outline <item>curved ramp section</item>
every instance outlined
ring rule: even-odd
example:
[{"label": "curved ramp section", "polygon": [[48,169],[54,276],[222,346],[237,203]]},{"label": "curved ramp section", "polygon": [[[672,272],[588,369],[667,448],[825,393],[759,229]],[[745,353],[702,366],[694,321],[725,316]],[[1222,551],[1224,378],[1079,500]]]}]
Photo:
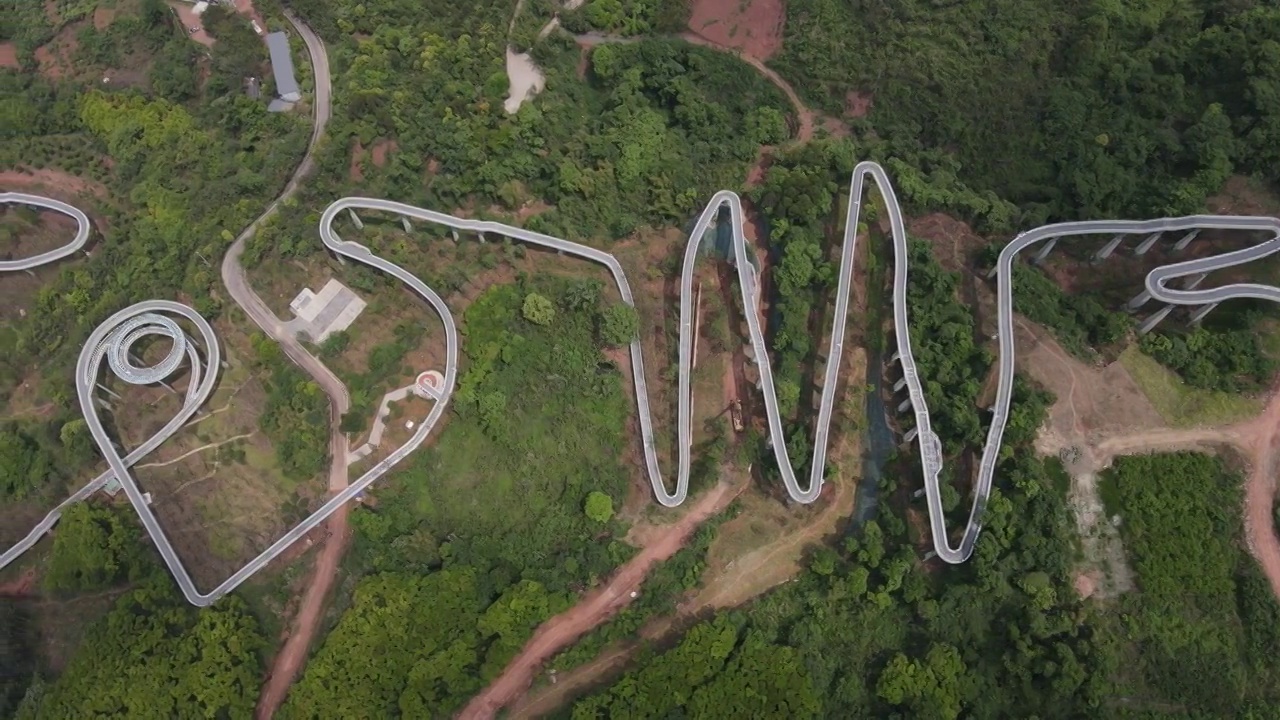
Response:
[{"label": "curved ramp section", "polygon": [[[387,212],[471,232],[491,233],[601,263],[609,269],[625,302],[635,305],[630,287],[618,259],[602,250],[496,222],[469,220],[386,200],[350,196],[334,202],[322,214],[319,231],[327,249],[391,275],[422,297],[440,316],[446,332],[446,367],[439,399],[409,440],[210,592],[198,592],[128,469],[179,430],[211,395],[222,358],[212,327],[189,306],[167,301],[146,301],[117,312],[94,331],[82,350],[76,370],[77,391],[84,417],[111,469],[91,481],[47,515],[25,539],[0,556],[1,569],[35,544],[58,520],[62,509],[100,489],[116,476],[189,603],[204,607],[233,590],[418,448],[426,440],[444,412],[457,382],[459,340],[455,320],[441,297],[410,272],[337,235],[332,225],[342,210],[369,210]],[[851,178],[834,315],[807,487],[800,487],[786,448],[765,339],[757,313],[746,312],[750,338],[761,372],[761,383],[774,453],[789,495],[799,503],[813,503],[821,491],[853,273],[857,231],[866,178],[873,179],[888,212],[894,249],[893,309],[898,348],[920,437],[920,454],[935,550],[946,563],[962,563],[970,557],[980,532],[1010,406],[1015,366],[1011,266],[1020,252],[1036,243],[1073,236],[1145,233],[1203,228],[1261,231],[1272,236],[1254,247],[1158,268],[1149,273],[1144,283],[1153,298],[1174,305],[1202,305],[1240,296],[1280,302],[1280,287],[1246,283],[1193,291],[1167,288],[1169,280],[1254,261],[1280,252],[1280,219],[1258,217],[1196,216],[1146,221],[1071,222],[1041,227],[1019,236],[1003,249],[998,262],[999,387],[968,521],[958,546],[949,543],[939,486],[943,449],[930,424],[930,414],[912,353],[906,291],[909,278],[907,237],[901,208],[885,171],[875,162],[857,164]],[[743,308],[754,308],[758,283],[748,250],[740,198],[726,190],[713,197],[696,222],[685,251],[681,282],[679,360],[679,465],[674,492],[668,491],[658,466],[640,342],[632,341],[630,352],[647,469],[657,501],[669,507],[681,504],[687,495],[691,448],[692,277],[700,240],[723,209],[728,211]],[[139,447],[121,458],[97,416],[94,393],[103,360],[124,383],[147,384],[164,380],[187,359],[192,377],[179,415]],[[128,350],[142,338],[159,336],[171,341],[170,353],[152,367],[139,364]],[[198,330],[207,359],[203,367],[196,347],[170,315],[182,316]]]},{"label": "curved ramp section", "polygon": [[[1134,234],[1199,228],[1266,231],[1274,237],[1244,250],[1158,268],[1147,275],[1146,284],[1154,299],[1178,305],[1199,305],[1231,298],[1248,297],[1280,301],[1280,288],[1254,284],[1238,284],[1194,292],[1165,288],[1167,280],[1247,263],[1280,251],[1280,220],[1258,217],[1196,216],[1145,221],[1101,221],[1064,223],[1042,227],[1019,236],[1001,253],[998,270],[999,316],[999,387],[969,518],[959,544],[952,545],[946,528],[939,483],[943,459],[941,441],[931,427],[930,414],[912,352],[907,300],[908,270],[907,236],[902,211],[888,176],[879,164],[865,161],[854,168],[851,179],[834,314],[807,487],[801,487],[788,454],[764,335],[757,314],[746,312],[750,340],[761,371],[761,383],[773,451],[789,496],[798,503],[812,503],[821,492],[837,380],[842,350],[852,279],[857,229],[867,177],[873,179],[889,215],[895,257],[893,292],[895,335],[919,435],[921,460],[935,550],[943,561],[955,564],[969,559],[980,534],[1012,397],[1015,358],[1012,316],[1012,263],[1023,249],[1047,239],[1113,233]],[[681,281],[678,369],[678,465],[675,490],[670,492],[658,466],[640,341],[632,341],[630,351],[646,467],[656,500],[667,508],[681,504],[687,496],[691,447],[692,278],[699,242],[723,208],[729,211],[742,307],[753,308],[757,282],[748,254],[740,198],[724,190],[714,196],[697,221],[686,246]],[[343,210],[370,210],[387,212],[468,232],[490,233],[600,263],[610,271],[625,302],[634,306],[633,294],[618,259],[602,250],[501,223],[465,219],[397,202],[350,196],[329,205],[321,219],[321,238],[333,252],[385,271],[422,293],[421,284],[412,274],[377,256],[360,244],[339,239],[332,225]],[[446,308],[433,301],[449,332],[448,356],[451,369],[457,360],[456,327]],[[457,375],[450,371],[437,408],[449,401]]]},{"label": "curved ramp section", "polygon": [[76,220],[78,227],[76,234],[70,243],[59,248],[24,259],[0,261],[0,272],[31,270],[67,257],[82,249],[89,239],[91,228],[90,220],[84,212],[69,204],[58,200],[42,196],[16,192],[0,192],[0,203],[9,204],[23,204],[62,213]]}]

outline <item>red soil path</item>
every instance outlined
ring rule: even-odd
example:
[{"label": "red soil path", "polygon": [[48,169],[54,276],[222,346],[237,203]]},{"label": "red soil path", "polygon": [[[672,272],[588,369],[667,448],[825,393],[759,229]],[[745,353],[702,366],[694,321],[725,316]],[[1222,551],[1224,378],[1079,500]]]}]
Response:
[{"label": "red soil path", "polygon": [[1239,449],[1251,467],[1245,486],[1244,521],[1246,541],[1250,552],[1259,563],[1276,597],[1280,600],[1280,540],[1273,526],[1272,507],[1276,501],[1277,479],[1280,474],[1280,380],[1277,380],[1266,408],[1255,418],[1235,425],[1215,428],[1165,429],[1144,431],[1130,435],[1113,436],[1087,451],[1090,463],[1097,468],[1105,467],[1114,456],[1151,452],[1203,448],[1219,445],[1228,445]]},{"label": "red soil path", "polygon": [[337,576],[338,567],[350,539],[347,519],[349,505],[344,505],[332,514],[326,524],[329,534],[325,544],[318,556],[298,613],[291,627],[289,635],[276,658],[261,691],[255,714],[259,720],[268,720],[276,713],[305,662],[329,593]]},{"label": "red soil path", "polygon": [[1250,453],[1253,467],[1245,488],[1245,531],[1249,548],[1262,567],[1276,597],[1280,600],[1280,540],[1277,536],[1273,523],[1272,506],[1277,500],[1277,478],[1280,474],[1280,383],[1278,381],[1267,408],[1257,418],[1239,426],[1238,443]]},{"label": "red soil path", "polygon": [[531,685],[538,670],[549,659],[583,635],[627,606],[652,567],[674,555],[687,541],[701,523],[721,511],[744,490],[748,483],[738,482],[734,484],[721,483],[701,497],[683,517],[666,527],[631,560],[620,568],[607,585],[587,595],[572,608],[544,622],[523,649],[507,666],[501,675],[467,705],[459,716],[459,720],[488,720],[495,717],[498,711],[521,696]]}]

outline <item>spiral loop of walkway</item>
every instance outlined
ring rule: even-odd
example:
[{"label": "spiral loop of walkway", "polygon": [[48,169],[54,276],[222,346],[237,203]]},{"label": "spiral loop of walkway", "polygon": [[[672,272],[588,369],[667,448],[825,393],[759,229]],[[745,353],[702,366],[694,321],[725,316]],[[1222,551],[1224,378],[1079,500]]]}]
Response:
[{"label": "spiral loop of walkway", "polygon": [[2,192],[0,196],[0,204],[21,204],[58,212],[73,218],[78,226],[76,234],[67,245],[30,257],[14,260],[0,260],[0,272],[31,270],[67,257],[84,248],[90,236],[91,226],[88,216],[81,210],[65,202],[43,196],[16,192]]}]

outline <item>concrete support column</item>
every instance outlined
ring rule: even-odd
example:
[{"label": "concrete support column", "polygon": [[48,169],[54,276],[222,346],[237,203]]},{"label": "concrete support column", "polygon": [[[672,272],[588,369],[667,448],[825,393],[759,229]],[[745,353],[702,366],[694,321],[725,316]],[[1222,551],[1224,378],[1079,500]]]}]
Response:
[{"label": "concrete support column", "polygon": [[899,392],[906,386],[907,382],[905,378],[903,378],[898,380],[895,384],[893,388],[893,392],[895,393]]},{"label": "concrete support column", "polygon": [[487,243],[486,233],[480,231],[476,234],[478,234],[479,243],[483,244]]},{"label": "concrete support column", "polygon": [[991,279],[995,278],[998,273],[999,264],[997,264],[987,273],[986,278]]},{"label": "concrete support column", "polygon": [[1100,250],[1095,255],[1093,259],[1097,262],[1105,260],[1117,249],[1124,240],[1126,236],[1122,234],[1117,235]]},{"label": "concrete support column", "polygon": [[119,395],[111,390],[101,383],[96,383],[97,388],[101,390],[116,399],[120,399]]},{"label": "concrete support column", "polygon": [[927,552],[923,559],[924,563],[937,557],[937,552],[932,550]]},{"label": "concrete support column", "polygon": [[1162,234],[1161,232],[1155,232],[1150,235],[1139,244],[1135,251],[1135,255],[1140,256],[1146,253],[1160,238]]},{"label": "concrete support column", "polygon": [[912,494],[913,499],[917,499],[925,495],[925,488],[921,487]]},{"label": "concrete support column", "polygon": [[[130,352],[129,355],[130,360],[138,367],[145,367],[144,363],[137,356],[134,352]],[[161,380],[157,383],[173,394],[179,394],[173,387],[163,380]]]},{"label": "concrete support column", "polygon": [[1171,305],[1166,306],[1145,320],[1138,329],[1138,335],[1145,335],[1151,331],[1171,313],[1175,306]]},{"label": "concrete support column", "polygon": [[1035,264],[1040,264],[1045,261],[1056,245],[1058,241],[1058,237],[1053,237],[1047,241],[1039,252],[1034,257],[1032,261]]},{"label": "concrete support column", "polygon": [[359,229],[363,229],[364,227],[362,220],[359,218],[354,209],[348,208],[349,215],[353,223]]},{"label": "concrete support column", "polygon": [[895,351],[893,355],[892,355],[890,359],[890,363],[897,363],[901,359],[901,355],[900,351]]},{"label": "concrete support column", "polygon": [[449,228],[452,236],[454,244],[455,243],[459,242],[459,234],[457,228]]},{"label": "concrete support column", "polygon": [[406,233],[412,232],[412,226],[407,216],[401,216],[401,221],[403,228]]},{"label": "concrete support column", "polygon": [[898,407],[898,412],[901,413],[905,412],[911,408],[911,400],[908,398],[901,403]]},{"label": "concrete support column", "polygon": [[1195,290],[1203,281],[1207,277],[1208,273],[1205,273],[1201,273],[1195,276],[1188,281],[1184,289],[1189,290]]},{"label": "concrete support column", "polygon": [[24,270],[28,275],[34,278],[36,276],[33,270],[29,268],[28,268]]},{"label": "concrete support column", "polygon": [[1174,251],[1180,251],[1186,248],[1198,235],[1200,231],[1198,228],[1190,232],[1178,241],[1173,248]]},{"label": "concrete support column", "polygon": [[904,437],[904,442],[909,443],[913,441],[917,437],[918,433],[918,428],[911,428]]},{"label": "concrete support column", "polygon": [[1193,325],[1197,325],[1214,309],[1220,304],[1217,301],[1200,307],[1195,310],[1190,319],[1190,323]]},{"label": "concrete support column", "polygon": [[1126,306],[1128,310],[1136,310],[1151,299],[1151,293],[1147,290],[1144,289],[1141,293],[1129,301]]}]

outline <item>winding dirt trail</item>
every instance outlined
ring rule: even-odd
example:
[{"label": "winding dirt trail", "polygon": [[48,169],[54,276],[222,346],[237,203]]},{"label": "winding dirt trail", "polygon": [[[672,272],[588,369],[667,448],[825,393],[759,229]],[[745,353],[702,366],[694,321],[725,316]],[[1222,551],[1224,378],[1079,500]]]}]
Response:
[{"label": "winding dirt trail", "polygon": [[627,606],[652,567],[669,558],[685,545],[700,524],[725,509],[749,484],[745,477],[732,482],[722,482],[698,499],[686,514],[655,536],[633,559],[622,565],[607,584],[583,597],[575,606],[543,623],[518,655],[507,665],[502,674],[468,704],[458,717],[462,720],[488,720],[495,717],[498,711],[515,700],[530,687],[539,668],[549,659],[590,630],[608,619]]}]

